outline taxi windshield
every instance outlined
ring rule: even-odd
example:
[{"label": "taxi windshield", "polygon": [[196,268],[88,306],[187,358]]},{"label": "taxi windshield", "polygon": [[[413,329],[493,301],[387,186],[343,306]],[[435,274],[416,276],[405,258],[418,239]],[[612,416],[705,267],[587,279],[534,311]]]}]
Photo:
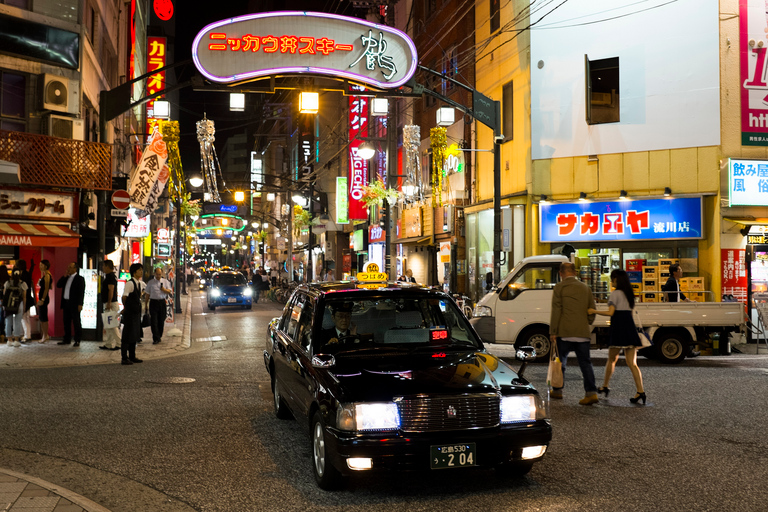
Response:
[{"label": "taxi windshield", "polygon": [[482,346],[465,318],[452,301],[443,298],[423,297],[421,298],[396,298],[361,300],[328,300],[325,305],[322,326],[318,346],[318,350],[337,352],[343,350],[368,348],[380,346],[392,347],[397,345],[409,348],[425,347],[462,348],[472,347],[473,350]]},{"label": "taxi windshield", "polygon": [[243,275],[238,273],[234,273],[232,274],[219,274],[214,277],[214,284],[219,286],[242,285],[247,284]]}]

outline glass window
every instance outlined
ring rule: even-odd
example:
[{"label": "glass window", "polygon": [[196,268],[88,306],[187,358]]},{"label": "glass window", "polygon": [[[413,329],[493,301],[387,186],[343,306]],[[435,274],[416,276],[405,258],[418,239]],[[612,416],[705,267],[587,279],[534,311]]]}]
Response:
[{"label": "glass window", "polygon": [[304,305],[298,326],[297,334],[295,339],[302,347],[305,351],[308,350],[312,340],[313,312],[314,306],[311,301],[307,300]]},{"label": "glass window", "polygon": [[586,120],[588,125],[619,122],[620,116],[619,99],[620,95],[619,80],[619,57],[591,61],[585,55],[586,79],[586,90],[587,94],[586,105]]},{"label": "glass window", "polygon": [[503,126],[502,128],[505,142],[513,139],[513,82],[511,81],[503,86],[502,97],[502,118]]},{"label": "glass window", "polygon": [[512,300],[525,290],[551,290],[557,284],[559,276],[558,271],[554,266],[528,266],[516,274],[506,285],[500,294],[500,300]]},{"label": "glass window", "polygon": [[490,30],[491,34],[499,30],[500,26],[500,0],[490,0]]},{"label": "glass window", "polygon": [[217,286],[244,285],[247,284],[245,278],[242,274],[238,273],[231,274],[218,274],[214,277],[213,284]]},{"label": "glass window", "polygon": [[22,75],[4,72],[2,74],[2,117],[14,117],[21,118],[25,117],[26,78]]},{"label": "glass window", "polygon": [[[443,53],[443,62],[442,73],[447,77],[455,79],[455,76],[458,72],[458,67],[457,46],[454,45]],[[453,82],[446,80],[442,80],[443,90],[443,95],[447,96],[454,90],[455,86]]]}]

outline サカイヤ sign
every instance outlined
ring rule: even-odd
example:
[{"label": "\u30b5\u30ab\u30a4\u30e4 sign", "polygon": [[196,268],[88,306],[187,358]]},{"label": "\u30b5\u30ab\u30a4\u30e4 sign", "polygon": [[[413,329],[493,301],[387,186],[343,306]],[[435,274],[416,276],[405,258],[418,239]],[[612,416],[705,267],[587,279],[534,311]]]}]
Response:
[{"label": "\u30b5\u30ab\u30a4\u30e4 sign", "polygon": [[303,73],[345,78],[382,88],[397,88],[409,81],[417,68],[417,54],[414,44],[406,34],[391,27],[368,22],[364,20],[325,13],[285,11],[251,14],[219,21],[205,27],[195,38],[192,48],[193,59],[198,70],[207,78],[216,82],[237,82],[269,75]]}]

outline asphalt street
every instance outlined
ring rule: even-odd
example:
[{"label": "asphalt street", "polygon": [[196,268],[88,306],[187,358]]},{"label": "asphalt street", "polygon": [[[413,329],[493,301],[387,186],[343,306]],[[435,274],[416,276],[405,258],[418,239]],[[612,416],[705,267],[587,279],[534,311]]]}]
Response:
[{"label": "asphalt street", "polygon": [[[523,480],[507,480],[487,471],[444,470],[425,474],[394,474],[380,477],[364,476],[335,493],[318,490],[312,477],[309,438],[303,424],[273,418],[269,383],[262,356],[267,322],[281,311],[277,304],[259,304],[251,311],[222,308],[209,312],[196,292],[192,297],[192,340],[208,340],[210,348],[127,366],[112,364],[52,368],[0,369],[0,467],[48,481],[77,493],[114,512],[381,510],[458,511],[552,511],[635,510],[639,511],[766,510],[768,461],[766,390],[768,355],[703,356],[672,367],[641,359],[649,402],[646,407],[629,406],[634,389],[628,368],[619,362],[609,399],[588,408],[576,402],[584,395],[577,363],[569,359],[564,400],[550,402],[554,436],[547,456]],[[546,366],[530,364],[525,375],[540,389],[545,391]],[[606,351],[593,351],[596,376],[601,380]],[[512,361],[512,349],[494,345],[489,348]]]}]

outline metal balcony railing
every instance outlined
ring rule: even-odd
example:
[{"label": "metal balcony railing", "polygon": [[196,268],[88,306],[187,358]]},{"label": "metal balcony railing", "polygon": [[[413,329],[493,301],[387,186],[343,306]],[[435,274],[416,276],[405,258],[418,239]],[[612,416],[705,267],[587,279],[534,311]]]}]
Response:
[{"label": "metal balcony railing", "polygon": [[109,144],[89,142],[13,131],[0,130],[0,160],[10,161],[19,164],[20,184],[99,190],[112,190],[112,148]]}]

